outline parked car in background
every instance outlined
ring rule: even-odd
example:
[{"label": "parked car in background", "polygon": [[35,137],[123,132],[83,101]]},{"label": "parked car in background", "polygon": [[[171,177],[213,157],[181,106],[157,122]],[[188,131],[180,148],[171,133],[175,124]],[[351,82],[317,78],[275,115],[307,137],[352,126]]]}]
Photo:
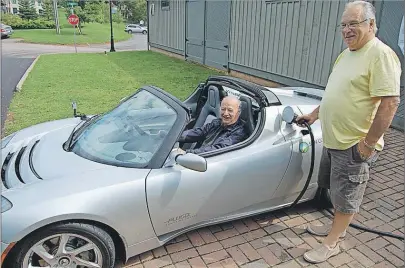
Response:
[{"label": "parked car in background", "polygon": [[3,24],[1,24],[1,38],[7,38],[13,34],[13,30],[11,26]]},{"label": "parked car in background", "polygon": [[130,34],[135,33],[139,33],[146,34],[148,30],[147,26],[136,24],[129,24],[128,26],[127,24],[124,31],[129,33]]}]

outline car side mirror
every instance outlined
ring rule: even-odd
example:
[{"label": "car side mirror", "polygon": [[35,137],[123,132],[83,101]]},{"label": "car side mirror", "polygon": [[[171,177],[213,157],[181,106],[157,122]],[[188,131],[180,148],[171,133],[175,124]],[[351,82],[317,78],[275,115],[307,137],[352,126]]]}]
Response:
[{"label": "car side mirror", "polygon": [[190,153],[185,153],[187,154],[183,154],[177,155],[175,159],[176,163],[186,168],[196,171],[201,172],[205,172],[207,169],[207,164],[206,159],[198,155]]},{"label": "car side mirror", "polygon": [[286,106],[283,111],[282,116],[283,121],[284,121],[289,124],[292,124],[295,120],[297,116],[294,111],[292,107],[290,106]]}]

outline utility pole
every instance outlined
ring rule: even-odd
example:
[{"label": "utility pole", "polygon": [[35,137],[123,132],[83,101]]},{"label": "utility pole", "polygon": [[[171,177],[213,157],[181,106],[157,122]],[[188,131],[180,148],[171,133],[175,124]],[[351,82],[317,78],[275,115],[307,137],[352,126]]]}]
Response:
[{"label": "utility pole", "polygon": [[112,19],[112,0],[109,0],[110,12],[110,21],[111,37],[111,43],[110,52],[115,52],[114,40],[113,35]]},{"label": "utility pole", "polygon": [[56,31],[57,34],[60,34],[60,29],[59,18],[58,13],[57,0],[53,0],[54,17],[55,21]]}]

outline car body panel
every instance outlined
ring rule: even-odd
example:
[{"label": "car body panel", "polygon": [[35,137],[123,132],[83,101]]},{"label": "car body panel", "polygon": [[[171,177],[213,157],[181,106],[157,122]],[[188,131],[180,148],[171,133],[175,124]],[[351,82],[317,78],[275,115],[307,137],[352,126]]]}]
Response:
[{"label": "car body panel", "polygon": [[2,224],[7,227],[7,232],[2,233],[2,241],[8,243],[19,240],[33,230],[50,223],[68,219],[85,219],[98,221],[112,227],[123,236],[129,245],[154,237],[154,233],[150,223],[145,194],[145,178],[150,170],[134,170],[116,167],[111,167],[103,169],[88,171],[78,176],[40,181],[26,186],[22,188],[9,191],[2,194],[13,203],[13,208],[2,214]]},{"label": "car body panel", "polygon": [[[301,127],[295,124],[288,124],[283,121],[281,126],[281,130],[286,140],[290,141],[292,145],[292,154],[290,163],[283,180],[276,192],[275,198],[283,198],[285,203],[292,197],[296,197],[304,187],[309,171],[311,160],[311,141],[309,133],[305,133],[306,127]],[[308,198],[312,198],[315,192],[312,188],[317,188],[317,177],[323,143],[321,134],[319,120],[310,126],[314,134],[315,144],[316,144],[315,151],[314,167],[311,182],[308,188]],[[292,106],[296,114],[301,115],[303,114],[301,110],[301,105],[299,106]],[[300,143],[306,144],[308,149],[306,152],[300,151]],[[318,105],[313,105],[311,106],[306,106],[311,113]]]},{"label": "car body panel", "polygon": [[[63,148],[63,144],[69,137],[70,132],[74,129],[72,128],[61,129],[57,130],[42,137],[36,145],[32,155],[32,164],[39,176],[44,179],[55,178],[61,178],[67,176],[80,175],[81,173],[93,170],[106,168],[106,165],[88,160],[70,152],[68,154]],[[52,148],[52,155],[50,152],[50,148]],[[50,165],[52,169],[49,168]]]}]

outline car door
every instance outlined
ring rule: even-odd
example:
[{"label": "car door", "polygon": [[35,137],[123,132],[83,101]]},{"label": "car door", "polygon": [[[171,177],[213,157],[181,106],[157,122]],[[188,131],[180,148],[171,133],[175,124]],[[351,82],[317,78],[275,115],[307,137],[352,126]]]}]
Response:
[{"label": "car door", "polygon": [[[296,124],[287,124],[286,122],[282,122],[281,127],[281,131],[287,142],[291,142],[292,150],[291,161],[282,182],[277,189],[276,194],[274,198],[284,199],[284,203],[286,203],[294,201],[304,187],[309,173],[311,162],[311,153],[312,147],[311,138],[308,129],[305,127],[301,127]],[[315,153],[314,166],[311,181],[305,194],[302,198],[303,201],[313,193],[317,187],[317,178],[322,150],[322,139],[320,123],[318,119],[311,127],[313,134],[314,132],[315,148]],[[291,106],[297,115],[303,115],[302,111],[296,106]],[[316,105],[307,107],[305,113],[309,113],[317,107]]]},{"label": "car door", "polygon": [[208,171],[200,172],[189,170],[178,165],[152,170],[147,178],[146,187],[149,211],[154,229],[158,236],[189,227],[204,224],[220,219],[226,220],[236,217],[241,217],[253,212],[262,212],[270,207],[279,205],[280,200],[273,199],[273,195],[281,182],[290,160],[291,154],[291,141],[286,142],[284,137],[280,131],[280,115],[279,110],[276,106],[267,108],[264,128],[253,144],[237,150],[206,158]]},{"label": "car door", "polygon": [[134,25],[134,32],[139,33],[142,31],[140,26],[136,25],[135,27]]}]

